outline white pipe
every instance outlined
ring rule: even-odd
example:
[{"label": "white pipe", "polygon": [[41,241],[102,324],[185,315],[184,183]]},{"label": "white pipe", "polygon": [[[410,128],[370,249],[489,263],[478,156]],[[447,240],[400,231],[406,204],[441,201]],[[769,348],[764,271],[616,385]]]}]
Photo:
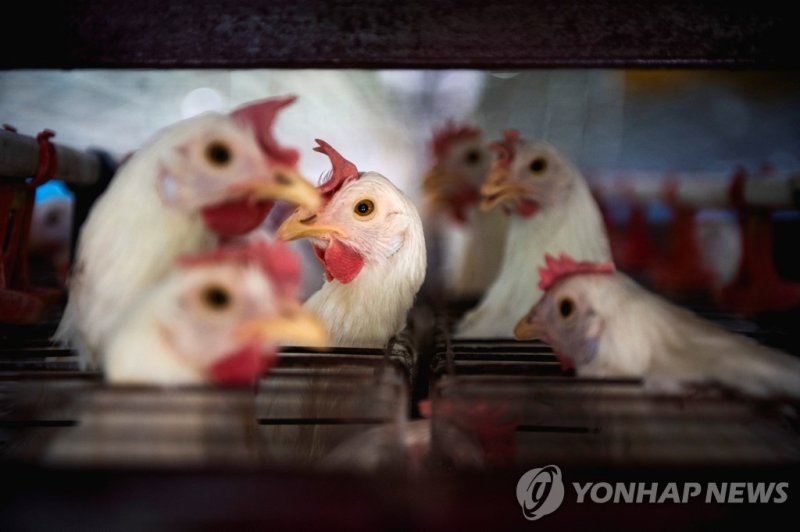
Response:
[{"label": "white pipe", "polygon": [[795,202],[795,193],[798,189],[798,183],[797,176],[790,176],[782,178],[757,178],[747,179],[745,183],[745,198],[748,205],[755,207],[764,207],[780,209],[787,208],[800,208]]},{"label": "white pipe", "polygon": [[679,204],[692,207],[701,208],[722,208],[730,206],[729,189],[729,180],[716,178],[718,179],[710,180],[693,178],[690,180],[681,180],[678,185],[677,192],[677,200]]},{"label": "white pipe", "polygon": [[[0,177],[24,179],[34,175],[38,166],[39,146],[35,138],[5,130],[0,128]],[[98,159],[95,155],[54,143],[57,155],[58,169],[54,179],[62,180],[71,184],[88,185],[97,182],[100,172],[100,164]]]}]

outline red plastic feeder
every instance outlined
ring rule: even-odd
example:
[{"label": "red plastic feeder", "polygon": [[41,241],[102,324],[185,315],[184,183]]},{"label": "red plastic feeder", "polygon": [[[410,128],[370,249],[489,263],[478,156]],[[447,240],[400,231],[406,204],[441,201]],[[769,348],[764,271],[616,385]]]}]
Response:
[{"label": "red plastic feeder", "polygon": [[672,212],[672,216],[666,250],[651,273],[652,280],[666,293],[689,296],[709,293],[713,280],[713,273],[704,265],[697,238],[696,209],[680,204],[677,197],[678,181],[670,177],[664,181],[664,200]]},{"label": "red plastic feeder", "polygon": [[720,304],[729,309],[744,314],[754,314],[767,311],[778,311],[790,309],[800,305],[800,284],[782,280],[777,274],[773,257],[773,230],[772,211],[765,209],[748,209],[745,198],[745,185],[747,177],[744,170],[740,170],[734,175],[730,188],[730,198],[737,211],[742,241],[742,254],[737,273],[733,281],[719,292],[718,297]]},{"label": "red plastic feeder", "polygon": [[51,289],[39,289],[31,286],[29,278],[28,261],[28,243],[35,198],[36,188],[54,177],[57,173],[58,165],[56,150],[49,139],[55,134],[51,131],[45,130],[36,136],[39,147],[39,158],[36,173],[30,181],[26,182],[7,180],[0,180],[0,233],[3,237],[3,252],[0,264],[0,322],[11,323],[33,323],[41,321],[49,310],[63,297],[63,291]]}]

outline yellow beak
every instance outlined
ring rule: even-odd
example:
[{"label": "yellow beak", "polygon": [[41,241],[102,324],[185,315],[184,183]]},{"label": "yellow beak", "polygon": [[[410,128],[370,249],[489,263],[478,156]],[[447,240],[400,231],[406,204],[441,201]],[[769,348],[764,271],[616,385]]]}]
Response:
[{"label": "yellow beak", "polygon": [[255,340],[273,345],[277,344],[288,345],[299,345],[315,347],[322,347],[330,344],[325,324],[314,314],[302,308],[295,303],[285,310],[278,316],[254,319],[239,326],[235,333],[236,337],[243,341],[251,341]]},{"label": "yellow beak", "polygon": [[335,234],[342,236],[347,236],[340,228],[332,225],[327,225],[317,224],[317,215],[308,215],[308,211],[298,209],[288,218],[281,225],[277,231],[277,238],[284,240],[295,240],[300,238],[315,237],[326,237]]},{"label": "yellow beak", "polygon": [[272,178],[268,180],[262,179],[255,179],[233,185],[230,190],[244,193],[255,199],[282,200],[315,211],[321,206],[322,200],[318,190],[296,171],[286,167],[279,167],[272,170]]},{"label": "yellow beak", "polygon": [[503,169],[499,169],[492,172],[481,188],[480,192],[482,199],[480,205],[481,212],[487,212],[509,199],[515,198],[524,194],[527,192],[526,188],[520,183],[509,179],[507,170]]},{"label": "yellow beak", "polygon": [[518,340],[530,340],[541,339],[544,332],[544,329],[539,322],[534,320],[530,315],[527,315],[518,321],[514,331],[514,337]]}]

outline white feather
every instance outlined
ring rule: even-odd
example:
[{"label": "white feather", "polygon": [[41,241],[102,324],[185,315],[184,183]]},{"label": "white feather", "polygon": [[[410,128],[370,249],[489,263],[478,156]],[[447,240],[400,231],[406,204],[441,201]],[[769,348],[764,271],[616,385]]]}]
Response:
[{"label": "white feather", "polygon": [[597,355],[592,362],[576,369],[580,375],[601,377],[618,376],[644,377],[654,389],[669,389],[677,384],[717,382],[755,396],[782,395],[800,396],[800,359],[762,345],[747,337],[731,333],[643,289],[624,275],[618,273],[611,276],[584,276],[578,290],[585,291],[593,308],[601,317],[604,324]]},{"label": "white feather", "polygon": [[159,156],[163,146],[173,145],[194,134],[197,127],[222,119],[221,115],[205,115],[176,125],[166,130],[153,142],[136,152],[117,173],[108,189],[96,202],[81,231],[77,251],[77,257],[70,282],[70,297],[54,339],[76,349],[84,366],[96,366],[99,362],[99,353],[109,332],[119,317],[143,291],[164,276],[171,269],[175,257],[190,252],[197,252],[211,248],[217,239],[206,228],[198,213],[166,208],[158,192]]},{"label": "white feather", "polygon": [[110,333],[103,363],[105,376],[108,381],[119,384],[176,385],[202,384],[206,381],[206,376],[198,366],[193,366],[184,359],[178,356],[159,333],[159,326],[156,316],[151,307],[164,293],[163,289],[144,298],[140,304],[134,307],[123,325],[114,332]]},{"label": "white feather", "polygon": [[[174,267],[171,273],[136,300],[109,333],[103,353],[103,368],[108,382],[130,384],[171,385],[203,384],[209,382],[208,368],[223,357],[233,353],[245,344],[234,333],[238,326],[253,318],[274,315],[278,309],[277,300],[271,281],[260,268],[252,265],[244,267],[233,262],[193,266],[188,269]],[[223,286],[233,303],[224,311],[209,311],[197,302],[199,293],[208,285]],[[262,339],[265,347],[278,343]]]},{"label": "white feather", "polygon": [[497,278],[476,309],[469,312],[458,326],[457,337],[511,337],[516,323],[542,297],[542,292],[538,287],[538,267],[543,265],[543,259],[546,252],[556,257],[565,252],[578,261],[608,262],[611,258],[609,247],[601,215],[588,187],[582,177],[576,172],[571,189],[564,203],[544,209],[531,218],[511,217],[502,266]]},{"label": "white feather", "polygon": [[469,231],[460,266],[457,271],[452,289],[457,296],[478,296],[484,294],[496,278],[501,269],[509,223],[509,217],[503,213],[501,209],[495,209],[488,213],[484,213],[475,208],[470,214]]},{"label": "white feather", "polygon": [[[397,222],[405,228],[401,234],[389,235],[381,253],[376,253],[366,258],[364,266],[355,279],[345,285],[336,280],[327,282],[304,305],[314,312],[326,323],[332,345],[360,347],[383,347],[390,338],[402,330],[406,322],[407,314],[424,279],[426,266],[425,242],[420,217],[411,200],[384,177],[376,173],[365,173],[356,183],[369,184],[377,195],[391,195],[398,200],[402,210],[398,213]],[[346,192],[346,186],[336,195]]]}]

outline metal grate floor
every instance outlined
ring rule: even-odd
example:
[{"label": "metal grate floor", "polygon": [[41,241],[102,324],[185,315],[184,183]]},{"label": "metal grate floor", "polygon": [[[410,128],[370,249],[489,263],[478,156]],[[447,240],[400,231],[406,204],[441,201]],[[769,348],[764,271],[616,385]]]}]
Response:
[{"label": "metal grate floor", "polygon": [[409,339],[402,337],[384,349],[328,348],[321,352],[295,347],[287,347],[278,365],[252,389],[215,389],[196,387],[165,389],[131,386],[113,387],[103,384],[100,374],[80,371],[72,353],[51,346],[48,340],[55,324],[41,326],[9,328],[0,332],[5,337],[0,352],[0,456],[7,461],[57,465],[179,467],[280,464],[301,467],[319,463],[336,448],[362,432],[376,426],[395,425],[407,416],[409,387],[415,354]]},{"label": "metal grate floor", "polygon": [[[434,424],[433,431],[455,424],[482,445],[488,464],[518,468],[550,463],[571,464],[583,467],[680,466],[706,465],[725,466],[800,464],[800,404],[774,401],[757,401],[712,388],[699,388],[689,395],[659,395],[645,389],[639,380],[604,380],[580,378],[563,371],[549,346],[539,341],[519,342],[509,339],[454,339],[450,329],[462,309],[457,307],[440,312],[433,344],[431,397]],[[765,344],[780,345],[786,341],[785,332],[762,327],[751,321],[713,311],[699,311],[702,316],[731,331],[748,335]],[[496,441],[485,441],[487,430]],[[447,440],[434,437],[434,443]]]},{"label": "metal grate floor", "polygon": [[[279,365],[252,389],[158,389],[105,386],[98,374],[79,371],[73,353],[52,346],[48,339],[56,324],[0,328],[0,456],[4,461],[55,465],[193,467],[219,466],[318,467],[356,442],[369,446],[368,434],[381,434],[382,452],[396,457],[409,454],[409,414],[416,413],[419,399],[430,398],[428,429],[416,421],[413,430],[429,430],[431,464],[461,467],[521,467],[544,463],[568,463],[582,466],[681,465],[784,465],[800,463],[798,404],[751,400],[714,389],[700,389],[686,396],[653,395],[636,380],[603,381],[579,378],[563,371],[549,347],[541,342],[518,342],[511,339],[453,339],[450,326],[463,309],[456,307],[438,313],[417,313],[414,319],[434,323],[427,337],[414,325],[386,349],[330,348],[320,352],[296,347],[286,348]],[[709,311],[705,316],[736,332],[747,334],[767,343],[781,341],[781,331],[771,331],[747,320]]]},{"label": "metal grate floor", "polygon": [[[412,314],[409,331],[387,350],[331,349],[321,353],[290,347],[275,369],[251,389],[107,387],[98,374],[78,372],[72,353],[52,347],[47,340],[55,325],[0,328],[0,460],[5,476],[0,485],[0,524],[26,529],[80,528],[161,529],[217,527],[319,529],[517,529],[526,525],[513,491],[521,474],[529,468],[558,463],[569,482],[785,482],[800,471],[800,442],[796,404],[756,402],[711,389],[680,397],[648,395],[637,380],[597,381],[564,374],[547,346],[537,342],[452,339],[448,325],[455,315],[420,307]],[[567,530],[598,521],[623,529],[677,529],[690,526],[791,519],[792,505],[690,504],[578,505],[568,499],[547,523]],[[751,335],[766,335],[765,329],[722,314],[716,318]],[[418,406],[427,420],[408,420]]]}]

